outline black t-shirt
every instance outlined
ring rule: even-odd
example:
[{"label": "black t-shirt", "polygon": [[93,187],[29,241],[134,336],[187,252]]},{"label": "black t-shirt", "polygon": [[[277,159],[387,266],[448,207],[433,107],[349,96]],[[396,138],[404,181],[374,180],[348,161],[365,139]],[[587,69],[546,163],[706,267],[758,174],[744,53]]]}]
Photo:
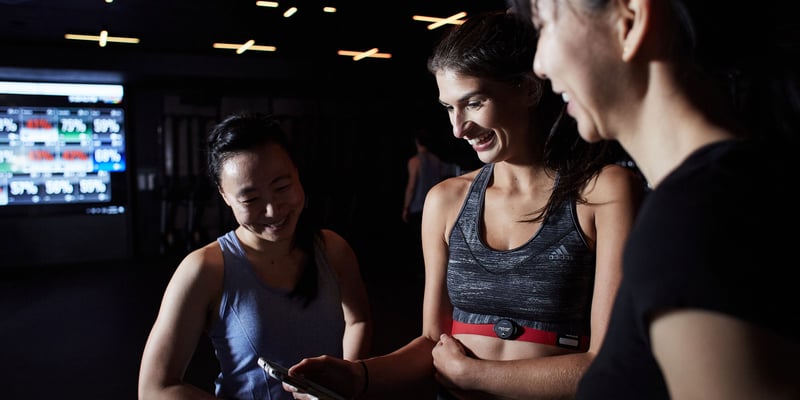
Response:
[{"label": "black t-shirt", "polygon": [[791,193],[796,185],[798,168],[777,151],[767,151],[752,143],[726,141],[705,146],[690,156],[656,188],[648,194],[638,215],[624,252],[622,281],[613,309],[609,329],[602,348],[580,383],[577,398],[582,399],[654,399],[669,398],[665,382],[651,351],[648,319],[653,313],[666,308],[690,308],[710,310],[728,314],[800,340],[792,328],[800,324],[789,277],[797,263],[793,255],[797,234],[791,234],[800,224]]}]

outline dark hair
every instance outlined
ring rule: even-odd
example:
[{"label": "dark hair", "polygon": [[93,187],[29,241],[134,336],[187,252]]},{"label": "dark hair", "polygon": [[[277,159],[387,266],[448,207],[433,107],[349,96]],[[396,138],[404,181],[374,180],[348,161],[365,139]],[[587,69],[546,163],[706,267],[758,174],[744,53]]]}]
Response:
[{"label": "dark hair", "polygon": [[[714,119],[732,120],[745,128],[746,134],[767,141],[778,140],[779,145],[788,141],[797,144],[800,127],[800,66],[798,62],[800,50],[795,14],[789,11],[793,2],[767,2],[754,7],[754,3],[742,0],[668,0],[669,8],[673,17],[675,30],[671,37],[663,37],[670,46],[671,55],[681,69],[682,79],[689,89],[711,83],[711,87],[722,100],[718,102],[698,102]],[[506,0],[508,4],[521,19],[529,22],[535,13],[530,0]],[[611,3],[607,0],[583,0],[583,9],[590,14],[605,9]],[[721,110],[713,109],[720,106]]]},{"label": "dark hair", "polygon": [[[588,143],[581,138],[574,123],[560,123],[564,110],[564,102],[551,89],[548,82],[535,76],[532,69],[536,48],[536,31],[531,23],[505,11],[496,11],[477,14],[469,18],[461,25],[451,27],[436,45],[427,65],[431,73],[446,69],[468,76],[491,80],[515,86],[528,82],[538,89],[540,100],[536,106],[531,107],[531,114],[535,144],[543,153],[545,166],[557,173],[558,180],[545,207],[530,214],[534,216],[530,221],[541,220],[547,211],[572,198],[585,202],[578,194],[602,168],[624,151],[614,142]],[[618,151],[614,154],[608,149],[616,146]]]},{"label": "dark hair", "polygon": [[[294,165],[299,168],[297,161],[298,157],[296,150],[281,127],[279,120],[274,115],[259,113],[237,113],[229,116],[212,128],[207,138],[207,148],[208,172],[215,185],[219,188],[220,182],[220,171],[224,162],[237,153],[252,150],[267,144],[276,144],[285,150]],[[317,280],[318,270],[314,249],[314,242],[321,239],[320,229],[316,224],[312,213],[305,209],[300,215],[295,232],[294,246],[302,251],[306,256],[306,265],[296,287],[290,292],[288,296],[300,299],[306,307],[316,296],[318,288]]]}]

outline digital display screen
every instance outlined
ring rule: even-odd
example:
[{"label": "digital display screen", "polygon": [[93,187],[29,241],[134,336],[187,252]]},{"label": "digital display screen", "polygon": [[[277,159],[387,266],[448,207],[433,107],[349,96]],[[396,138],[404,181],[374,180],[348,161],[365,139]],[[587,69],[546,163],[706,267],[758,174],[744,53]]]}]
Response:
[{"label": "digital display screen", "polygon": [[47,204],[93,203],[112,202],[114,179],[126,170],[125,112],[123,106],[123,86],[113,84],[97,84],[18,82],[0,81],[0,206]]}]

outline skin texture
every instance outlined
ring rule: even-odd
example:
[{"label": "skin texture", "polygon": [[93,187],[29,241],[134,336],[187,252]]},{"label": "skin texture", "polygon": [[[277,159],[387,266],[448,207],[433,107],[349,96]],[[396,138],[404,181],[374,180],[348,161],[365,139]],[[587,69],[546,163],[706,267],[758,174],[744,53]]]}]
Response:
[{"label": "skin texture", "polygon": [[[579,378],[602,343],[612,302],[621,277],[621,248],[634,219],[640,184],[632,172],[616,165],[604,168],[582,193],[590,203],[577,206],[580,226],[596,250],[597,272],[591,316],[591,346],[588,352],[576,353],[566,349],[529,342],[503,340],[495,337],[465,334],[450,336],[452,308],[446,289],[445,280],[448,257],[448,238],[460,208],[454,205],[463,203],[476,171],[442,181],[429,192],[424,206],[422,231],[425,265],[425,280],[422,334],[412,342],[390,354],[368,359],[369,385],[366,398],[403,398],[396,393],[410,387],[415,389],[407,398],[428,398],[421,391],[432,377],[462,398],[567,398],[573,396]],[[475,141],[473,147],[481,161],[495,163],[494,179],[487,191],[483,221],[485,225],[484,240],[492,248],[502,250],[518,247],[534,235],[541,223],[519,223],[523,216],[545,204],[553,184],[531,142],[529,108],[536,105],[535,91],[526,85],[513,85],[442,70],[435,74],[441,103],[448,113],[455,137]],[[346,394],[357,394],[365,381],[360,365],[328,357],[305,359],[290,370],[331,385]],[[295,398],[307,398],[299,393]]]},{"label": "skin texture", "polygon": [[[277,144],[261,144],[256,148],[236,153],[221,165],[219,193],[232,211],[239,225],[236,232],[258,276],[266,285],[286,289],[294,288],[302,272],[305,255],[293,247],[293,243],[297,221],[303,211],[305,195],[296,168],[284,149]],[[165,292],[159,313],[144,349],[139,380],[139,399],[211,399],[215,397],[183,382],[183,376],[201,336],[217,322],[223,283],[223,256],[218,243],[214,241],[186,256],[177,268]],[[357,359],[367,354],[371,327],[366,291],[362,282],[356,256],[347,242],[338,234],[329,230],[323,230],[325,253],[337,277],[340,287],[346,327],[343,339],[344,356],[348,359]]]},{"label": "skin texture", "polygon": [[[678,69],[663,40],[672,33],[674,21],[664,3],[653,0],[629,0],[611,1],[606,9],[589,11],[578,1],[539,0],[532,2],[535,23],[540,33],[534,69],[539,76],[551,80],[554,91],[567,93],[570,100],[569,113],[577,119],[581,135],[587,140],[615,139],[619,141],[637,163],[650,185],[656,188],[666,175],[691,153],[704,145],[736,136],[736,132],[712,119],[707,111],[713,104],[698,106],[697,98],[676,74]],[[798,344],[726,314],[690,308],[663,310],[652,318],[649,327],[652,351],[666,380],[671,397],[675,399],[709,399],[798,398],[800,391],[796,382],[796,361],[800,352]]]}]

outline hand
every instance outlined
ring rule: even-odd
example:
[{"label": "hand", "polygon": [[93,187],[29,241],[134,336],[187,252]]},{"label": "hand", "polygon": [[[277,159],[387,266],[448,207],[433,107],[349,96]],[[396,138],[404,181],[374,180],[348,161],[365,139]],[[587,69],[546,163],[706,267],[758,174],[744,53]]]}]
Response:
[{"label": "hand", "polygon": [[316,396],[301,392],[295,387],[286,383],[283,383],[282,386],[285,391],[291,392],[294,399],[305,400],[319,400]]},{"label": "hand", "polygon": [[460,341],[453,337],[447,334],[442,334],[439,341],[434,347],[432,351],[433,363],[436,370],[436,378],[439,383],[450,390],[462,388],[462,383],[469,368],[474,368],[468,364],[474,360]]},{"label": "hand", "polygon": [[[357,363],[326,355],[301,360],[300,362],[289,368],[290,375],[301,375],[346,397],[351,398],[356,394],[360,393],[361,387],[355,387],[361,383],[360,375],[363,368]],[[295,399],[310,400],[314,400],[315,397],[299,391],[290,385],[284,384],[283,389],[292,393]]]}]

